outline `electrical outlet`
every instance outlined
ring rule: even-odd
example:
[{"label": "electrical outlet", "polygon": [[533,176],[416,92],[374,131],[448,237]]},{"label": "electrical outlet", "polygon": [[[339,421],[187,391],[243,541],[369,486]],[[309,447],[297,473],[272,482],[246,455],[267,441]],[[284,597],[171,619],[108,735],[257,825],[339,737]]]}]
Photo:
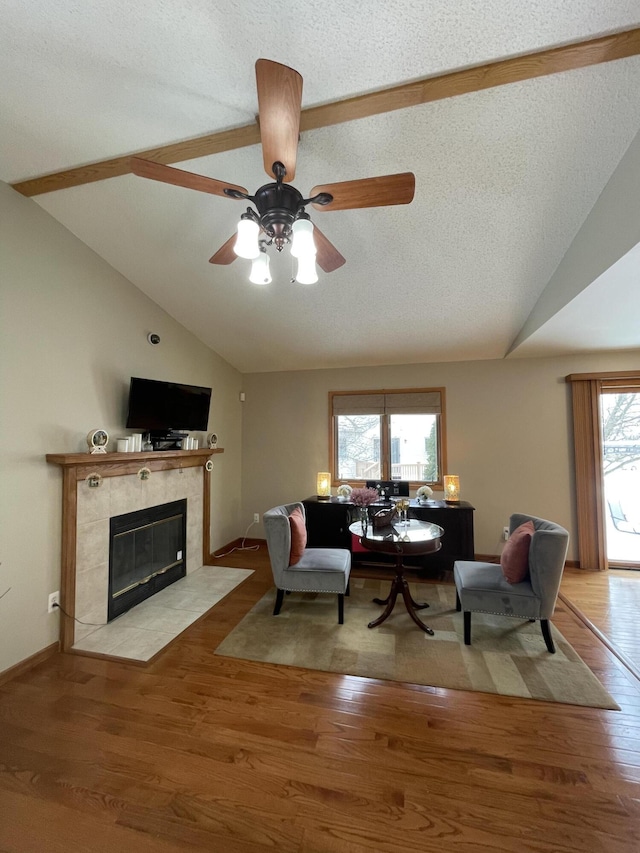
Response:
[{"label": "electrical outlet", "polygon": [[503,540],[506,541],[509,539],[509,528],[510,527],[507,526],[503,527]]},{"label": "electrical outlet", "polygon": [[253,518],[253,522],[256,523],[260,523],[260,517],[259,513],[254,513]]},{"label": "electrical outlet", "polygon": [[61,592],[57,591],[50,594],[48,598],[48,612],[50,613],[57,609],[56,606],[60,604],[60,593]]}]

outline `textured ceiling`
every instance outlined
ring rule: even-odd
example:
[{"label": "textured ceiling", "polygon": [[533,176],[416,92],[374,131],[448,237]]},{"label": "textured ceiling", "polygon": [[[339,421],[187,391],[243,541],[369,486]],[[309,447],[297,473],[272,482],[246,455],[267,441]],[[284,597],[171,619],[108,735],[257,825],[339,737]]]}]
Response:
[{"label": "textured ceiling", "polygon": [[[39,204],[196,335],[242,372],[355,365],[497,358],[505,356],[640,128],[640,57],[631,57],[302,133],[295,184],[305,194],[316,184],[412,170],[416,176],[416,197],[409,206],[312,213],[312,218],[348,261],[310,287],[293,283],[289,252],[272,258],[273,284],[263,288],[248,283],[249,262],[238,259],[228,267],[211,266],[207,260],[233,232],[244,204],[127,175],[34,197]],[[4,0],[0,15],[0,178],[8,183],[253,122],[257,109],[254,63],[261,56],[294,66],[304,77],[303,108],[419,78],[634,27],[640,23],[639,2],[565,2],[373,2],[356,11],[339,2],[291,3],[281,24],[282,6],[268,3],[156,2],[19,2]],[[640,347],[640,325],[628,321],[638,289],[637,265],[625,263],[614,277],[617,296],[630,308],[606,319],[606,302],[585,295],[566,306],[515,355]],[[177,164],[176,166],[255,189],[266,181],[258,145]],[[600,334],[581,335],[586,313],[596,310]]]}]

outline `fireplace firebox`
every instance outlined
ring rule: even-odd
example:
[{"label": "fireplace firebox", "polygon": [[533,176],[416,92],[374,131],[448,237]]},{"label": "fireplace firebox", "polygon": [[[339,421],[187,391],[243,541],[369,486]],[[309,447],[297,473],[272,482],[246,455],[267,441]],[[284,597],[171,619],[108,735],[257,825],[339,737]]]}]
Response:
[{"label": "fireplace firebox", "polygon": [[185,576],[187,563],[186,544],[187,499],[184,499],[112,517],[110,523],[108,606],[108,621],[112,620],[132,607]]}]

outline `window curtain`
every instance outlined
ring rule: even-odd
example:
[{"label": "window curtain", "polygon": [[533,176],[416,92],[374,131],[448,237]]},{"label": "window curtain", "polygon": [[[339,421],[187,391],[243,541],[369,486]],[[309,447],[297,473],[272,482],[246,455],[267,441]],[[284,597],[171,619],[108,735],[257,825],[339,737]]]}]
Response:
[{"label": "window curtain", "polygon": [[566,377],[571,382],[572,398],[578,539],[580,568],[601,571],[607,569],[603,507],[601,436],[599,414],[599,381],[595,379],[573,379]]},{"label": "window curtain", "polygon": [[607,569],[604,511],[601,426],[600,417],[600,395],[609,391],[639,390],[640,384],[640,371],[623,371],[618,373],[572,374],[567,376],[566,381],[571,384],[572,402],[579,557],[580,569],[602,571]]}]

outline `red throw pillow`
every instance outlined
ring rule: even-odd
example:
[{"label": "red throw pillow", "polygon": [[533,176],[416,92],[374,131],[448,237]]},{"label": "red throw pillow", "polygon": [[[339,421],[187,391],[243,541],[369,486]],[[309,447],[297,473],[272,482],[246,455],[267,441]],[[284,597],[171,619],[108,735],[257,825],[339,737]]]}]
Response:
[{"label": "red throw pillow", "polygon": [[528,555],[532,537],[535,531],[533,521],[527,521],[513,531],[504,547],[501,557],[500,562],[505,579],[511,584],[519,583],[526,579],[529,573]]},{"label": "red throw pillow", "polygon": [[307,542],[307,533],[304,518],[300,508],[297,506],[289,516],[289,521],[291,532],[291,547],[290,552],[289,565],[292,566],[299,562],[304,552]]}]

